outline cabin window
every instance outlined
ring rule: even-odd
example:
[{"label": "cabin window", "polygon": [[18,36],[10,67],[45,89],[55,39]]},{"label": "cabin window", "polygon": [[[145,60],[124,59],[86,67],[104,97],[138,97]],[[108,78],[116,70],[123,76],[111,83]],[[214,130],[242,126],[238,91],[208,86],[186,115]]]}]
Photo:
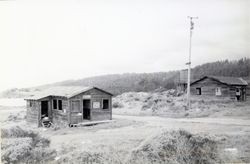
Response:
[{"label": "cabin window", "polygon": [[240,96],[240,89],[238,87],[236,90],[236,96]]},{"label": "cabin window", "polygon": [[196,93],[197,95],[201,95],[201,88],[196,88]]},{"label": "cabin window", "polygon": [[58,110],[62,110],[62,100],[58,100]]},{"label": "cabin window", "polygon": [[103,102],[103,109],[109,109],[109,100],[108,99],[104,99]]},{"label": "cabin window", "polygon": [[221,94],[221,88],[219,87],[218,86],[215,90],[215,94],[216,96],[220,96]]},{"label": "cabin window", "polygon": [[32,101],[29,101],[29,107],[32,107]]},{"label": "cabin window", "polygon": [[53,109],[57,109],[57,100],[55,98],[53,101]]}]

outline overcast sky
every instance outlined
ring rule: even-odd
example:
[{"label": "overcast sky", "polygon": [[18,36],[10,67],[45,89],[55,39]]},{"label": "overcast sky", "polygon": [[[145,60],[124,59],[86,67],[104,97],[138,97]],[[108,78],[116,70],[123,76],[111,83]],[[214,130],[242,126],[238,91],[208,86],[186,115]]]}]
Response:
[{"label": "overcast sky", "polygon": [[227,59],[232,60],[250,56],[250,0],[209,0],[205,1],[197,0],[113,0],[66,0],[59,0],[27,1],[19,0],[17,1],[0,1],[0,73],[1,77],[0,90],[16,87],[28,87],[70,79],[75,79],[97,75],[132,72],[154,72],[184,69],[188,58],[189,24],[188,16],[198,16],[199,20],[195,20],[193,40],[192,62],[193,66],[208,62]]}]

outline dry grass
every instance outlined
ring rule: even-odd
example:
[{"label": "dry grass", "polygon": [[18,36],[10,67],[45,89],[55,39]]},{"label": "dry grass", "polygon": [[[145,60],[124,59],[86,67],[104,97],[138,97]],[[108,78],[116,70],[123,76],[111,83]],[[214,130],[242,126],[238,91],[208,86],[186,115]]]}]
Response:
[{"label": "dry grass", "polygon": [[134,164],[169,163],[217,163],[221,161],[220,158],[217,143],[212,137],[203,135],[194,135],[188,132],[183,130],[178,131],[170,131],[172,132],[165,131],[161,133],[142,141],[142,143],[131,151],[130,150],[124,151],[120,151],[116,148],[110,146],[104,145],[92,145],[90,150],[86,148],[80,149],[76,146],[72,147],[68,147],[64,146],[63,151],[59,152],[57,163],[85,163],[108,164]]},{"label": "dry grass", "polygon": [[50,142],[47,138],[42,137],[37,133],[33,131],[29,130],[25,130],[17,126],[7,129],[1,129],[1,133],[2,143],[1,147],[2,155],[2,162],[5,163],[45,163],[52,160],[54,157],[56,152],[53,150],[49,148]]},{"label": "dry grass", "polygon": [[250,104],[249,102],[235,102],[227,98],[215,98],[204,96],[192,96],[191,103],[192,109],[187,111],[186,100],[185,95],[180,95],[172,90],[168,91],[160,92],[149,93],[139,92],[133,92],[125,93],[114,98],[113,102],[115,107],[112,112],[116,114],[135,115],[157,115],[174,118],[187,117],[205,117],[228,116],[240,116],[250,118],[250,111],[246,109],[249,108]]},{"label": "dry grass", "polygon": [[163,132],[144,141],[140,146],[133,150],[129,158],[129,163],[133,163],[138,164],[142,161],[145,161],[145,163],[177,163],[181,164],[188,163],[217,163],[221,161],[219,157],[219,152],[218,148],[217,143],[212,137],[203,135],[194,135],[184,130],[177,131],[170,131],[172,132],[167,131]]}]

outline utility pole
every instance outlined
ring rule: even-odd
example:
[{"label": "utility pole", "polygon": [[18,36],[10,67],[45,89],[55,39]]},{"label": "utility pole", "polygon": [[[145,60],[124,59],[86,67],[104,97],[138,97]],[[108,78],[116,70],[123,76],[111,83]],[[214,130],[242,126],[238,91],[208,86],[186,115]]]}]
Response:
[{"label": "utility pole", "polygon": [[194,28],[194,24],[193,19],[198,19],[198,17],[194,17],[188,16],[188,19],[190,19],[190,31],[189,46],[189,54],[188,63],[186,63],[188,66],[188,72],[187,87],[187,105],[189,111],[191,109],[190,96],[190,86],[191,70],[191,55],[192,39],[192,33]]}]

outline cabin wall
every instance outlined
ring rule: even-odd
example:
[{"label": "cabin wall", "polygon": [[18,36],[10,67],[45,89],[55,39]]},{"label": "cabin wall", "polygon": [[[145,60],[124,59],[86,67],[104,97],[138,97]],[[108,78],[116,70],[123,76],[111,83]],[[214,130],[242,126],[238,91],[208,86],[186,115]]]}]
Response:
[{"label": "cabin wall", "polygon": [[[210,96],[215,96],[218,98],[223,97],[223,98],[227,97],[230,98],[231,96],[231,92],[230,87],[214,80],[207,78],[203,80],[198,82],[191,85],[190,90],[190,91],[192,95],[197,95],[197,92],[196,88],[201,88],[201,95]],[[216,96],[216,89],[218,87],[222,88],[221,89],[221,94],[220,96]]]},{"label": "cabin wall", "polygon": [[249,101],[250,101],[250,83],[246,88],[246,100]]},{"label": "cabin wall", "polygon": [[39,101],[31,100],[27,100],[26,103],[26,118],[27,122],[34,123],[38,125],[38,123],[39,119],[38,119],[41,103]]},{"label": "cabin wall", "polygon": [[[62,125],[68,125],[69,123],[68,119],[69,107],[68,101],[69,100],[56,97],[54,97],[51,99],[51,103],[52,115],[53,116],[52,121],[53,123],[61,126]],[[55,110],[53,107],[53,100],[57,100],[57,107]],[[62,110],[59,110],[59,107],[58,100],[62,100]]]},{"label": "cabin wall", "polygon": [[[246,87],[237,85],[237,86],[226,85],[215,80],[208,78],[206,78],[202,80],[195,83],[191,85],[190,89],[191,95],[198,95],[197,92],[197,88],[201,88],[201,95],[210,96],[212,96],[218,98],[228,98],[232,100],[237,100],[236,95],[236,90],[239,89],[241,94],[240,95],[239,101],[245,101],[246,99]],[[216,95],[216,88],[220,88],[221,94],[222,95]]]},{"label": "cabin wall", "polygon": [[[97,89],[92,89],[88,91],[75,96],[71,98],[70,99],[70,108],[69,119],[71,124],[80,123],[80,122],[89,121],[105,120],[109,120],[112,119],[112,96],[108,94]],[[83,111],[83,100],[86,99],[90,99],[90,120],[83,119],[84,114]],[[103,109],[103,101],[104,99],[108,99],[109,101],[109,108],[107,109]],[[99,104],[99,106],[96,106],[96,104]],[[74,110],[71,109],[75,108],[74,109]]]},{"label": "cabin wall", "polygon": [[[92,106],[91,111],[91,120],[96,120],[94,121],[101,120],[111,120],[112,118],[112,100],[111,96],[105,93],[101,92],[98,90],[93,90],[93,91],[89,93],[88,92],[85,94],[91,94],[91,101],[92,99],[91,106]],[[102,109],[103,105],[103,101],[104,99],[108,99],[109,101],[109,109]],[[99,102],[100,104],[100,108],[94,108],[93,105],[94,102]]]}]

